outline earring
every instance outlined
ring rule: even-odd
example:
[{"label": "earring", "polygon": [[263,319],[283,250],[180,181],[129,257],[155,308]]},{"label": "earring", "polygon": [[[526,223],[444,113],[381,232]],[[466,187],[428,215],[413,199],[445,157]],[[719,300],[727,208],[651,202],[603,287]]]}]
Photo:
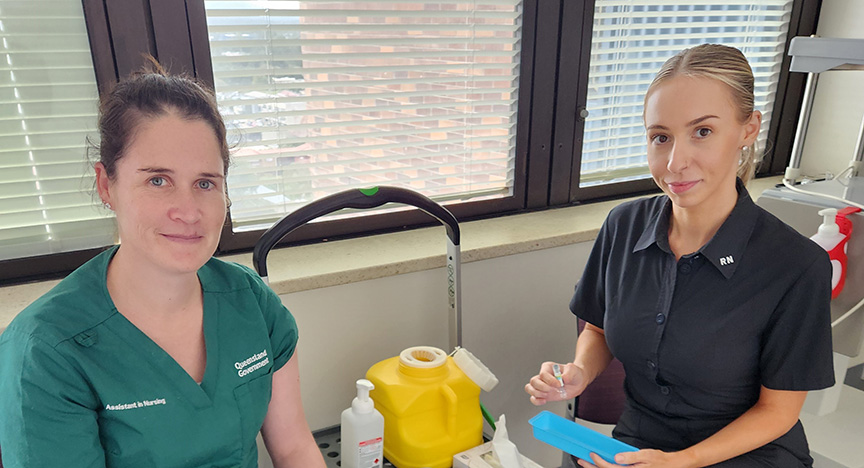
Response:
[{"label": "earring", "polygon": [[112,207],[110,203],[108,202],[103,202],[103,205],[106,209],[111,210],[112,210]]}]

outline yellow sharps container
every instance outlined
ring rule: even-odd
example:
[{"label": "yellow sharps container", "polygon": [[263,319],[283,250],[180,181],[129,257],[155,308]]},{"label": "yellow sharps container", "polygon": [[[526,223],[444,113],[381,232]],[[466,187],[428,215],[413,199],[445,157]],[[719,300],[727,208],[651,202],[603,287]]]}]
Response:
[{"label": "yellow sharps container", "polygon": [[[453,455],[482,444],[482,417],[479,398],[481,388],[442,349],[420,346],[406,349],[398,356],[377,363],[368,370],[366,377],[375,387],[370,394],[376,408],[384,417],[384,456],[398,468],[451,468]],[[465,349],[458,349],[459,363],[488,391],[497,383],[497,379]],[[466,354],[472,362],[465,366]],[[483,369],[478,373],[473,365]]]}]

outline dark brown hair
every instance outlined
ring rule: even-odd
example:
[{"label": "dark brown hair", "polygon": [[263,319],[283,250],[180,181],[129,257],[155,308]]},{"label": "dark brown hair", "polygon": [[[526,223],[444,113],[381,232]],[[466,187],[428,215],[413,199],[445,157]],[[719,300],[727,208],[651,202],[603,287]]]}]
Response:
[{"label": "dark brown hair", "polygon": [[174,113],[184,119],[205,121],[213,130],[219,144],[224,169],[226,176],[230,160],[225,124],[218,109],[214,93],[206,86],[194,79],[180,75],[169,75],[152,57],[148,57],[149,63],[144,71],[135,73],[120,82],[103,97],[100,106],[98,123],[101,141],[98,146],[99,160],[103,165],[109,178],[113,178],[117,161],[121,159],[144,119],[150,119]]}]

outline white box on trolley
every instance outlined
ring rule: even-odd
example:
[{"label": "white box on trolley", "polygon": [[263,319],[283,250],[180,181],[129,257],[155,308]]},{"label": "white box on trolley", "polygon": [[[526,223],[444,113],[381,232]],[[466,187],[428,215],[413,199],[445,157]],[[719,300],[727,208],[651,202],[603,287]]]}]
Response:
[{"label": "white box on trolley", "polygon": [[[501,467],[493,453],[492,442],[488,442],[453,456],[453,468],[499,468]],[[523,468],[544,468],[521,454],[519,454]]]}]

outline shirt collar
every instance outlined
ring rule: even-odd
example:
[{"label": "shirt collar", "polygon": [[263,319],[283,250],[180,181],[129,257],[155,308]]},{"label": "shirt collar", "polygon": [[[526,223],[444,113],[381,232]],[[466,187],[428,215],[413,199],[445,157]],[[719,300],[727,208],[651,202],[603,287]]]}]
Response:
[{"label": "shirt collar", "polygon": [[[738,197],[735,207],[709,242],[698,251],[728,279],[733,275],[748,243],[758,218],[759,211],[742,182],[739,178],[736,182]],[[671,213],[671,201],[667,198],[661,210],[654,214],[634,247],[633,252],[644,250],[654,243],[666,253],[672,253],[668,243],[668,232]]]},{"label": "shirt collar", "polygon": [[656,243],[660,249],[667,253],[672,253],[668,243],[668,237],[669,217],[671,213],[671,200],[664,195],[665,200],[660,210],[655,212],[647,224],[645,229],[634,247],[633,252],[641,251]]}]

